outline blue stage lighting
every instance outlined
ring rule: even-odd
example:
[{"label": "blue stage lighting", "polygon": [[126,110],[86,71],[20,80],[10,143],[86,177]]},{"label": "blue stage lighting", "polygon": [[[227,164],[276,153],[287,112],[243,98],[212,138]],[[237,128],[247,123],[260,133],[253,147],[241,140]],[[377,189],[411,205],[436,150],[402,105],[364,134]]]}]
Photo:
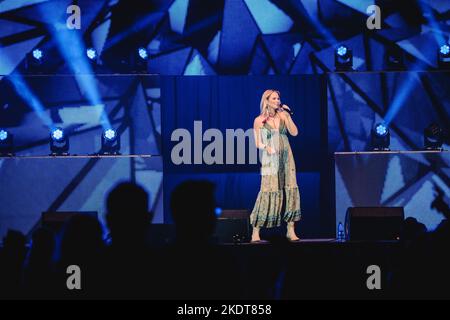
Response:
[{"label": "blue stage lighting", "polygon": [[0,129],[0,156],[11,156],[14,154],[13,149],[13,139],[12,134],[8,133],[9,132],[3,129]]},{"label": "blue stage lighting", "polygon": [[348,71],[352,70],[353,66],[353,59],[352,50],[343,45],[341,45],[335,49],[335,69],[338,71]]},{"label": "blue stage lighting", "polygon": [[449,55],[450,51],[450,49],[449,45],[442,45],[440,48],[440,53],[443,55]]},{"label": "blue stage lighting", "polygon": [[450,46],[446,44],[444,44],[439,48],[438,55],[438,64],[439,68],[446,69],[450,69]]},{"label": "blue stage lighting", "polygon": [[382,136],[386,135],[388,131],[385,125],[381,124],[378,124],[376,127],[376,131],[377,135]]},{"label": "blue stage lighting", "polygon": [[149,57],[147,49],[144,47],[139,47],[138,49],[134,51],[132,55],[130,57],[130,66],[133,73],[147,73],[148,71],[148,61]]},{"label": "blue stage lighting", "polygon": [[42,50],[40,49],[35,49],[30,52],[27,53],[25,63],[25,67],[26,73],[33,74],[38,74],[43,73],[45,72],[44,63],[44,54]]},{"label": "blue stage lighting", "polygon": [[0,131],[0,141],[5,141],[7,140],[9,135],[8,132],[2,129]]},{"label": "blue stage lighting", "polygon": [[337,49],[337,54],[342,57],[346,55],[348,50],[347,47],[343,46],[339,46]]},{"label": "blue stage lighting", "polygon": [[371,140],[373,150],[376,151],[389,151],[390,139],[390,135],[389,128],[383,123],[377,123],[372,130],[371,134],[372,142]]},{"label": "blue stage lighting", "polygon": [[51,155],[54,156],[64,156],[69,155],[68,150],[69,152],[69,140],[62,128],[55,128],[51,130],[50,135],[51,139],[50,140],[50,145]]},{"label": "blue stage lighting", "polygon": [[105,155],[119,155],[120,153],[120,137],[116,130],[115,130],[111,128],[107,128],[109,129],[104,130],[101,138],[101,149],[100,154]]},{"label": "blue stage lighting", "polygon": [[222,209],[220,207],[216,207],[215,210],[215,214],[217,217],[221,216],[222,212]]},{"label": "blue stage lighting", "polygon": [[63,130],[59,128],[56,128],[51,131],[51,138],[56,141],[60,141],[64,139],[64,132]]},{"label": "blue stage lighting", "polygon": [[104,135],[105,139],[110,140],[114,140],[117,136],[116,131],[112,129],[108,129],[104,131]]},{"label": "blue stage lighting", "polygon": [[142,47],[138,49],[138,53],[141,58],[145,60],[146,59],[148,58],[148,53],[146,49]]},{"label": "blue stage lighting", "polygon": [[32,56],[37,60],[41,60],[43,58],[43,54],[42,50],[38,49],[34,49],[32,52]]},{"label": "blue stage lighting", "polygon": [[86,53],[87,57],[91,60],[93,60],[97,58],[97,51],[93,48],[88,48],[86,51]]}]

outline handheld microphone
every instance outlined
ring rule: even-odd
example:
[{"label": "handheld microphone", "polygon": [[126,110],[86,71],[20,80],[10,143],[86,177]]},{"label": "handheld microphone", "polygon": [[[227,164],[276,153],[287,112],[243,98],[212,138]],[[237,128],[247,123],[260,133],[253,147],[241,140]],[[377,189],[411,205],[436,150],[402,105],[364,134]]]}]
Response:
[{"label": "handheld microphone", "polygon": [[282,103],[280,103],[280,105],[277,110],[278,112],[282,112],[283,111],[287,112],[291,115],[293,115],[293,113],[287,106]]}]

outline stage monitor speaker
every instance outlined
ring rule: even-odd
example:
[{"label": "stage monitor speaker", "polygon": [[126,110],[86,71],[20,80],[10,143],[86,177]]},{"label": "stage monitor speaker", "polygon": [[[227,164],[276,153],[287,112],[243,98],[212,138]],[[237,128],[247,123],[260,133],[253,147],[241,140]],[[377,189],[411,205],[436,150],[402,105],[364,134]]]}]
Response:
[{"label": "stage monitor speaker", "polygon": [[219,243],[233,243],[235,244],[247,242],[249,241],[250,227],[249,214],[247,210],[223,210],[220,216],[218,217],[214,236],[215,240]]},{"label": "stage monitor speaker", "polygon": [[57,232],[61,230],[65,223],[71,218],[76,215],[89,215],[93,217],[97,218],[98,216],[97,212],[76,212],[61,211],[57,212],[42,212],[41,222],[42,226],[53,230]]},{"label": "stage monitor speaker", "polygon": [[356,241],[381,240],[399,240],[401,228],[404,218],[404,211],[403,207],[349,207],[346,214],[345,231],[347,240]]}]

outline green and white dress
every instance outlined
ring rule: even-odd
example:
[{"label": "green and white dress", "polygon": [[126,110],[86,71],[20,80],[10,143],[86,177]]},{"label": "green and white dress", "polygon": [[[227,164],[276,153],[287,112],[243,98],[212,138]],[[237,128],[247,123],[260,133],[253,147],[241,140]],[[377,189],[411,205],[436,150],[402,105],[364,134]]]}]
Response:
[{"label": "green and white dress", "polygon": [[261,163],[261,187],[257,197],[256,202],[250,217],[251,224],[255,227],[265,227],[267,228],[280,226],[282,219],[286,222],[298,221],[301,219],[300,204],[300,194],[296,179],[296,171],[294,159],[287,135],[287,130],[284,121],[281,121],[279,130],[272,128],[266,121],[260,129],[261,141],[263,144],[275,149],[275,153],[271,155],[265,150],[262,152]]}]

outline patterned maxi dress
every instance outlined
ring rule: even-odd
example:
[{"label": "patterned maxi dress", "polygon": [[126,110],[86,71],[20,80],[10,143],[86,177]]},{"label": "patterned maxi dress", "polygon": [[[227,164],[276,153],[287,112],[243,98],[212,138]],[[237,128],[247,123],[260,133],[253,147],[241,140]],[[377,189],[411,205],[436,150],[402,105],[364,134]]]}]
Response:
[{"label": "patterned maxi dress", "polygon": [[[282,219],[287,222],[299,221],[301,217],[300,206],[300,198],[299,189],[296,180],[296,171],[294,159],[287,135],[287,130],[283,120],[281,121],[279,130],[272,128],[266,121],[260,131],[262,143],[275,149],[276,151],[273,155],[269,155],[267,151],[262,151],[261,164],[261,187],[259,192],[252,212],[250,216],[251,224],[255,227],[264,227],[268,228],[273,227],[280,226]],[[283,217],[281,214],[283,209]]]}]

